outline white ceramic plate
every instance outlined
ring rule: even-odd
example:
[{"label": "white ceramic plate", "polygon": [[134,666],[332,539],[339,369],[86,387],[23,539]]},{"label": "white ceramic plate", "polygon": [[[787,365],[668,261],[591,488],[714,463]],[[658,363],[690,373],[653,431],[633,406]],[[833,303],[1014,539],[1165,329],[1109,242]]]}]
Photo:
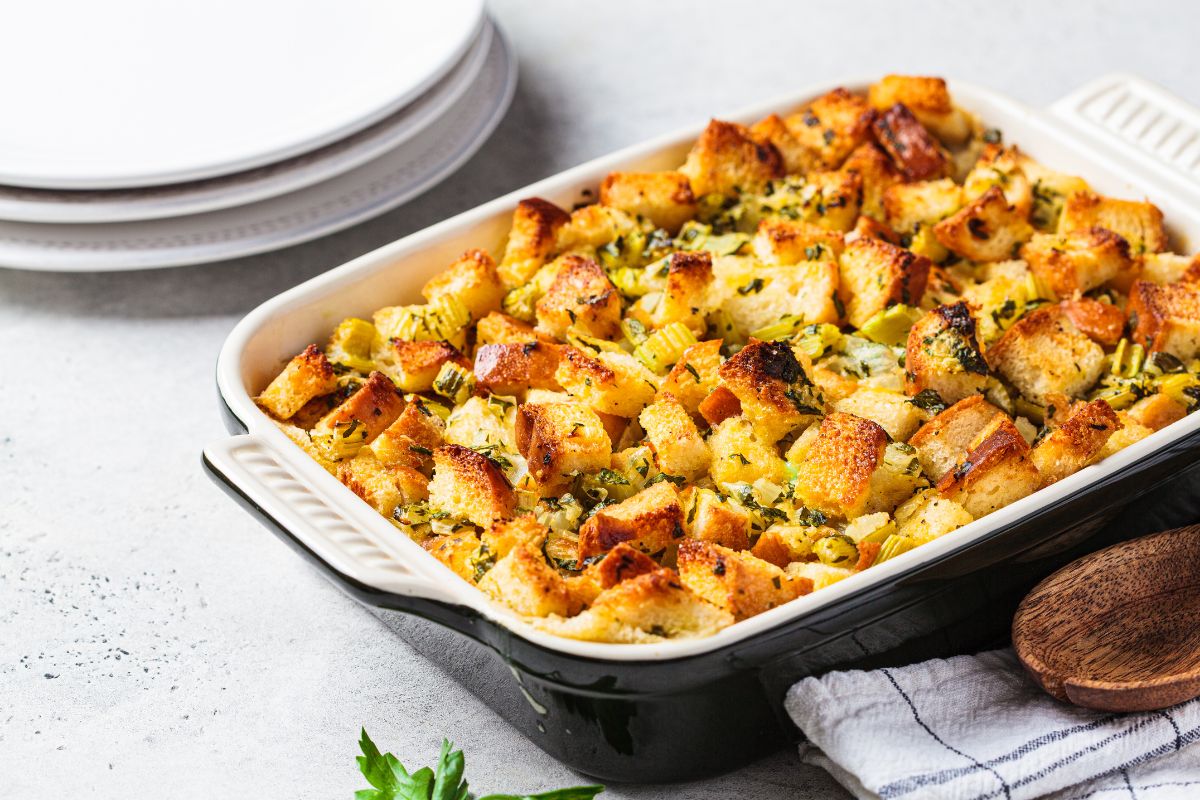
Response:
[{"label": "white ceramic plate", "polygon": [[386,117],[426,91],[457,62],[477,35],[483,20],[482,0],[338,0],[181,0],[175,3],[158,0],[40,0],[6,4],[4,47],[0,49],[0,107],[6,123],[0,127],[0,183],[41,188],[92,189],[160,185],[232,173],[306,152],[344,137]]},{"label": "white ceramic plate", "polygon": [[295,191],[347,171],[402,145],[434,122],[466,92],[483,68],[491,43],[494,27],[486,24],[466,54],[447,76],[421,97],[394,114],[349,137],[306,154],[243,172],[181,184],[118,190],[55,190],[0,186],[0,220],[48,223],[84,223],[117,222],[175,217],[237,206]]},{"label": "white ceramic plate", "polygon": [[0,222],[0,266],[49,271],[111,271],[168,267],[222,260],[277,249],[334,232],[384,212],[420,194],[460,166],[480,147],[501,119],[512,98],[516,80],[516,62],[501,31],[496,28],[483,68],[474,84],[443,117],[402,146],[344,174],[302,190],[244,206],[172,219],[96,225],[64,225]]}]

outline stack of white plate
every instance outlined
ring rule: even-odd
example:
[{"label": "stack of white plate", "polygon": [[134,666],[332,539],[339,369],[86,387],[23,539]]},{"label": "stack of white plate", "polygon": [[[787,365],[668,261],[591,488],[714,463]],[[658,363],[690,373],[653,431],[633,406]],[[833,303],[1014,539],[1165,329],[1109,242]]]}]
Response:
[{"label": "stack of white plate", "polygon": [[409,200],[452,172],[482,145],[509,106],[516,80],[515,59],[502,34],[485,15],[481,0],[254,0],[112,1],[42,0],[13,6],[5,24],[5,45],[0,51],[0,104],[5,122],[0,128],[0,266],[63,271],[96,271],[166,267],[220,260],[284,247],[353,225]]}]

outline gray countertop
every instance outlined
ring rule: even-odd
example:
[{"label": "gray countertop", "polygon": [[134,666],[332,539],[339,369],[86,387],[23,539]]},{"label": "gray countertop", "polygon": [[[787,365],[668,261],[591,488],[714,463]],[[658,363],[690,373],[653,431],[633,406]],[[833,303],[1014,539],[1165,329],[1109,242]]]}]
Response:
[{"label": "gray countertop", "polygon": [[[1141,75],[1199,103],[1194,75],[1197,11],[1186,3],[834,3],[526,3],[510,0],[491,4],[520,54],[521,77],[513,107],[492,140],[456,176],[408,206],[331,238],[272,254],[209,266],[111,275],[53,275],[0,270],[0,668],[0,797],[25,798],[69,791],[93,797],[347,797],[363,785],[353,764],[360,725],[408,764],[428,763],[445,735],[465,749],[472,785],[491,790],[531,790],[579,781],[394,636],[386,625],[333,588],[218,491],[200,470],[200,447],[223,434],[213,386],[213,358],[230,327],[258,302],[353,256],[592,156],[813,82],[894,71],[942,74],[994,87],[1033,104],[1046,104],[1089,79],[1118,69]],[[616,786],[605,797],[807,798],[845,796],[827,776],[782,751],[727,777],[675,787]]]}]

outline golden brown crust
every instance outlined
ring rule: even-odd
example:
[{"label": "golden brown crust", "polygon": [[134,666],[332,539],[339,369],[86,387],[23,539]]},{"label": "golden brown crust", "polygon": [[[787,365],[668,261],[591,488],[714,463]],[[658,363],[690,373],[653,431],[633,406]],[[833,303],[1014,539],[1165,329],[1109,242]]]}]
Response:
[{"label": "golden brown crust", "polygon": [[473,532],[457,532],[452,534],[434,536],[424,541],[422,545],[426,551],[465,580],[473,583],[474,568],[472,561],[480,543],[478,536]]},{"label": "golden brown crust", "polygon": [[785,123],[795,139],[809,151],[816,154],[814,168],[837,169],[858,146],[870,138],[870,127],[873,113],[865,99],[842,88],[837,88],[817,99],[804,109],[785,118]]},{"label": "golden brown crust", "polygon": [[1065,235],[1037,234],[1021,248],[1020,254],[1035,275],[1059,297],[1068,298],[1076,292],[1085,292],[1109,282],[1128,282],[1136,272],[1136,265],[1130,254],[1129,245],[1122,237],[1104,228],[1095,227]]},{"label": "golden brown crust", "polygon": [[928,259],[880,239],[864,238],[847,243],[840,261],[840,289],[846,309],[847,320],[855,327],[861,327],[870,317],[896,303],[918,306],[924,293],[931,263]]},{"label": "golden brown crust", "polygon": [[479,527],[486,527],[496,520],[510,518],[518,505],[511,485],[497,464],[475,450],[456,444],[447,444],[434,451],[434,476],[429,488],[431,508],[449,513],[452,517],[468,520]]},{"label": "golden brown crust", "polygon": [[794,428],[812,420],[825,411],[824,400],[789,345],[783,341],[752,341],[722,365],[718,371],[722,385],[737,397],[742,412],[768,439],[775,441]]},{"label": "golden brown crust", "polygon": [[1078,396],[1095,383],[1099,376],[1104,356],[1103,350],[1081,332],[1057,305],[1037,309],[1027,314],[1011,327],[986,353],[989,364],[1014,385],[1030,400],[1045,405],[1054,392],[1074,397]]},{"label": "golden brown crust", "polygon": [[691,486],[680,497],[686,512],[687,534],[692,538],[717,544],[737,550],[749,549],[749,538],[751,522],[750,515],[745,509],[713,491]]},{"label": "golden brown crust", "polygon": [[1060,306],[1071,321],[1081,332],[1102,345],[1109,346],[1116,346],[1124,333],[1127,317],[1120,307],[1112,303],[1104,303],[1085,297],[1063,301]]},{"label": "golden brown crust", "polygon": [[1133,339],[1153,351],[1164,351],[1184,361],[1200,355],[1200,284],[1180,283],[1161,286],[1139,280],[1134,282],[1130,292],[1128,307]]},{"label": "golden brown crust", "polygon": [[[800,220],[764,219],[759,223],[754,241],[755,254],[763,263],[787,265],[810,261],[829,254],[836,258],[842,253],[844,236],[836,231],[831,231],[814,224]],[[824,252],[816,248],[823,248]]]},{"label": "golden brown crust", "polygon": [[687,177],[695,194],[701,196],[712,193],[725,194],[759,191],[771,180],[785,176],[784,161],[778,150],[769,141],[756,139],[749,129],[739,124],[713,119],[689,152],[686,162],[679,171]]},{"label": "golden brown crust", "polygon": [[529,472],[537,482],[543,495],[554,493],[568,484],[574,473],[594,472],[607,467],[610,461],[612,444],[602,421],[592,410],[577,403],[558,403],[536,404],[525,403],[518,408],[514,428],[517,449],[528,462]]},{"label": "golden brown crust", "polygon": [[937,77],[888,75],[870,87],[868,97],[873,108],[883,111],[898,103],[905,104],[922,124],[944,141],[951,144],[961,143],[971,135],[971,123],[967,115],[954,106],[944,80]]},{"label": "golden brown crust", "polygon": [[392,338],[376,355],[376,363],[404,392],[429,392],[443,364],[454,363],[469,369],[471,364],[450,342],[430,340],[420,341],[408,341]]},{"label": "golden brown crust", "polygon": [[646,173],[614,172],[607,175],[600,185],[599,202],[603,205],[616,208],[630,214],[643,216],[651,220],[655,225],[673,233],[677,232],[682,224],[694,216],[698,207],[688,177],[679,172],[666,171]]},{"label": "golden brown crust", "polygon": [[661,472],[695,480],[707,473],[710,465],[711,457],[708,447],[688,412],[674,396],[668,392],[661,393],[640,414],[638,420],[646,434],[646,439],[655,453],[656,461]]},{"label": "golden brown crust", "polygon": [[1157,393],[1138,401],[1125,412],[1128,418],[1134,422],[1155,431],[1159,430],[1187,416],[1187,409],[1166,394]]},{"label": "golden brown crust", "polygon": [[1102,196],[1089,191],[1078,191],[1071,194],[1066,198],[1058,226],[1058,233],[1067,233],[1099,227],[1105,228],[1119,235],[1127,241],[1134,255],[1162,252],[1167,249],[1168,241],[1161,210],[1149,202],[1124,200]]},{"label": "golden brown crust", "polygon": [[422,289],[422,294],[429,302],[445,296],[453,296],[461,300],[476,320],[480,319],[488,313],[499,309],[504,294],[494,260],[486,251],[479,249],[469,249],[446,269],[428,281]]},{"label": "golden brown crust", "polygon": [[976,394],[960,400],[933,417],[913,434],[907,442],[916,448],[924,472],[935,482],[939,481],[961,461],[970,445],[991,420],[1004,412],[985,400],[983,396]]},{"label": "golden brown crust", "polygon": [[575,255],[563,257],[554,280],[544,295],[536,303],[537,333],[562,339],[569,329],[600,338],[611,339],[620,334],[621,302],[620,295],[601,267],[594,260]]},{"label": "golden brown crust", "polygon": [[888,188],[903,181],[904,177],[896,167],[885,151],[873,142],[865,142],[853,152],[842,166],[842,170],[855,172],[861,176],[863,192],[861,210],[863,215],[882,221],[886,219],[884,197]]},{"label": "golden brown crust", "polygon": [[665,289],[651,317],[656,328],[677,322],[684,324],[694,331],[702,333],[705,328],[704,313],[708,310],[707,293],[713,278],[712,258],[710,253],[703,251],[690,252],[675,252],[668,258],[668,271]]},{"label": "golden brown crust", "polygon": [[422,400],[418,397],[408,404],[396,420],[368,446],[381,463],[387,466],[402,466],[418,470],[426,476],[431,474],[433,465],[432,452],[443,443],[444,423],[435,413],[425,408]]},{"label": "golden brown crust", "polygon": [[751,126],[750,133],[756,140],[770,142],[782,156],[785,174],[803,174],[823,166],[820,153],[805,145],[795,137],[785,121],[778,114],[772,114]]},{"label": "golden brown crust", "polygon": [[940,145],[903,103],[896,103],[889,108],[876,114],[872,127],[876,142],[885,150],[901,173],[910,181],[920,181],[945,177],[951,173],[951,160]]},{"label": "golden brown crust", "polygon": [[794,599],[797,595],[797,589],[779,567],[745,552],[740,552],[712,543],[689,539],[680,544],[678,554],[678,566],[681,583],[714,605],[729,612],[738,620],[746,619]]},{"label": "golden brown crust", "polygon": [[939,306],[923,315],[910,330],[906,345],[905,370],[905,393],[914,396],[925,390],[935,390],[944,403],[953,404],[983,390],[987,382],[988,368],[976,335],[976,321],[967,303],[960,301],[949,305]]},{"label": "golden brown crust", "polygon": [[289,419],[314,398],[333,392],[337,387],[337,379],[332,366],[323,352],[314,344],[310,344],[305,350],[290,360],[282,372],[274,379],[256,400],[259,405],[267,409],[277,418],[283,420]]},{"label": "golden brown crust", "polygon": [[943,476],[936,488],[946,498],[958,502],[976,519],[1029,495],[1041,485],[1041,478],[1030,457],[1030,447],[1010,419],[1002,415],[993,419],[978,436],[976,441],[963,460]]},{"label": "golden brown crust", "polygon": [[1064,422],[1039,442],[1031,453],[1031,459],[1041,475],[1043,485],[1048,485],[1068,476],[1085,466],[1104,446],[1112,435],[1124,426],[1113,410],[1102,398],[1083,404],[1073,410]]},{"label": "golden brown crust", "polygon": [[676,490],[669,482],[662,481],[617,504],[604,507],[591,516],[580,530],[578,556],[579,563],[611,549],[621,542],[626,542],[641,551],[650,554],[661,552],[684,536],[684,517]]},{"label": "golden brown crust", "polygon": [[1000,261],[1013,257],[1019,247],[1033,235],[1033,230],[1019,210],[1010,205],[1000,187],[994,185],[983,194],[949,217],[936,224],[932,230],[939,243],[960,256],[977,262]]},{"label": "golden brown crust", "polygon": [[539,339],[531,325],[499,312],[491,312],[478,321],[476,325],[476,344],[480,346],[490,344],[522,344],[535,342]]},{"label": "golden brown crust", "polygon": [[[663,380],[660,387],[660,393],[671,393],[693,414],[698,412],[700,406],[717,386],[719,368],[722,361],[720,350],[723,341],[718,339],[700,342],[688,348]],[[733,413],[740,413],[740,409]]]},{"label": "golden brown crust", "polygon": [[515,211],[504,256],[496,271],[505,289],[510,289],[529,281],[555,250],[558,233],[570,220],[570,215],[554,204],[540,198],[529,198],[520,201]]},{"label": "golden brown crust", "polygon": [[404,401],[391,380],[381,372],[376,371],[371,373],[367,380],[360,388],[323,418],[315,428],[323,431],[332,431],[335,425],[356,420],[366,428],[367,435],[364,443],[369,443],[394,421],[401,413],[404,407]]},{"label": "golden brown crust", "polygon": [[798,471],[796,489],[806,504],[833,515],[849,519],[861,514],[869,500],[872,476],[882,459],[888,435],[877,423],[841,412],[833,412],[822,420],[815,439]]},{"label": "golden brown crust", "polygon": [[633,418],[651,401],[658,388],[655,376],[627,353],[601,352],[591,356],[579,349],[570,346],[562,348],[562,358],[555,375],[559,383],[575,397],[598,412]]},{"label": "golden brown crust", "polygon": [[526,543],[516,546],[483,575],[478,584],[479,588],[494,599],[503,602],[519,614],[540,617],[551,615],[570,616],[579,612],[583,606],[571,591],[562,575],[547,563],[539,548]]},{"label": "golden brown crust", "polygon": [[868,216],[860,216],[856,222],[854,228],[848,238],[865,238],[878,239],[897,246],[901,244],[901,237],[885,223]]},{"label": "golden brown crust", "polygon": [[529,342],[521,344],[489,344],[477,348],[473,369],[479,386],[495,394],[521,394],[532,388],[554,390],[561,388],[555,378],[562,351],[561,346],[545,342]]}]

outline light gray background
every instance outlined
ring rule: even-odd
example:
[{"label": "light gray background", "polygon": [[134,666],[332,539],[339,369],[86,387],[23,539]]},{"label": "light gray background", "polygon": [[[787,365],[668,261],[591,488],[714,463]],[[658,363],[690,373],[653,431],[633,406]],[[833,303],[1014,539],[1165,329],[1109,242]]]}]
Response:
[{"label": "light gray background", "polygon": [[[326,240],[272,254],[217,265],[115,275],[51,275],[0,270],[0,798],[70,793],[98,798],[193,797],[347,798],[362,785],[353,762],[360,725],[408,764],[428,763],[445,735],[467,750],[468,776],[482,790],[530,790],[579,781],[392,635],[385,625],[329,585],[211,485],[198,464],[203,443],[223,436],[213,386],[213,361],[224,336],[240,317],[262,300],[338,263],[521,185],[615,148],[817,81],[898,71],[953,76],[1002,90],[1030,103],[1045,104],[1091,78],[1116,70],[1134,71],[1200,104],[1194,69],[1197,14],[1188,3],[855,3],[651,2],[539,3],[506,0],[491,7],[519,51],[521,76],[514,105],[492,140],[457,175],[405,208]],[[844,796],[822,772],[799,766],[790,752],[779,752],[732,776],[676,787],[616,787],[605,797],[794,798]]]}]

